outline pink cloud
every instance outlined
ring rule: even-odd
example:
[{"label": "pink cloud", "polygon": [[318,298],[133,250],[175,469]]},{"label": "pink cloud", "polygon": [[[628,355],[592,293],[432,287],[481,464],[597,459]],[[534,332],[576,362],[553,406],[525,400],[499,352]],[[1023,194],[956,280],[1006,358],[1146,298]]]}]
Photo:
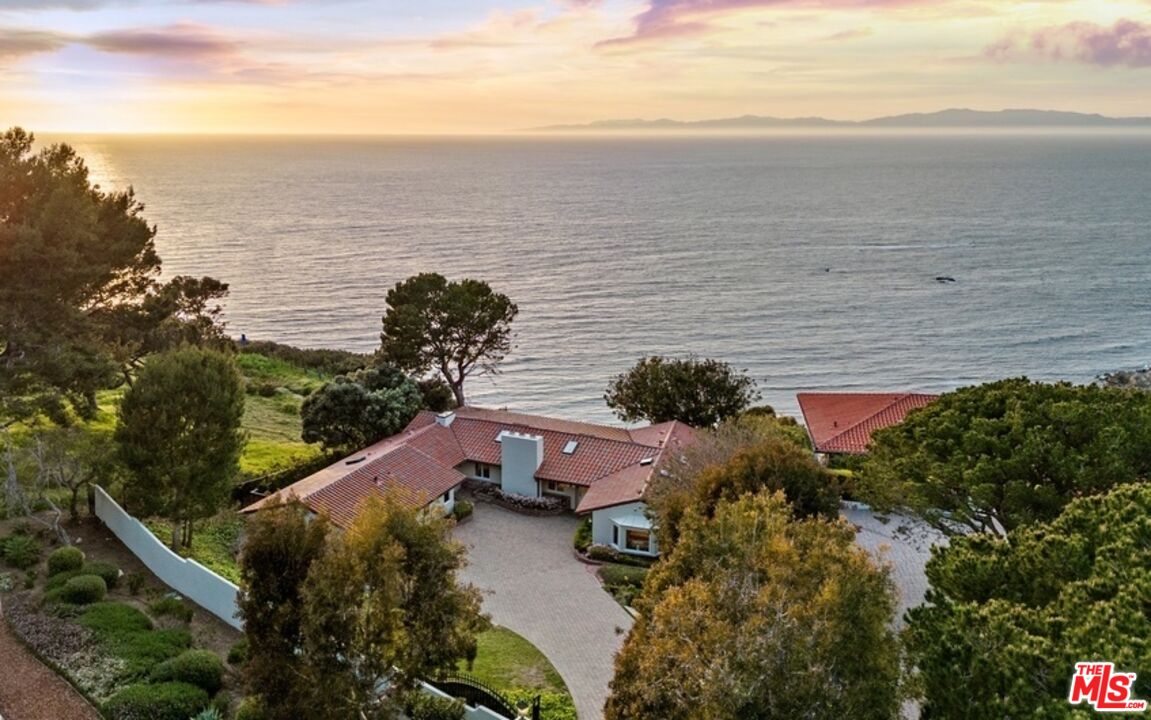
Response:
[{"label": "pink cloud", "polygon": [[178,23],[169,26],[158,28],[117,30],[99,33],[83,38],[85,44],[104,52],[143,55],[172,58],[200,60],[217,58],[232,55],[240,48],[238,43],[219,34],[210,28],[192,23]]},{"label": "pink cloud", "polygon": [[649,40],[703,34],[710,28],[707,18],[743,9],[789,6],[813,8],[863,8],[877,6],[904,4],[913,0],[651,0],[648,9],[636,16],[636,26],[633,35],[602,41],[601,46],[620,45]]},{"label": "pink cloud", "polygon": [[1058,61],[1068,61],[1103,67],[1124,66],[1134,68],[1151,67],[1151,25],[1122,18],[1110,27],[1082,21],[1042,29],[1028,33],[1018,33],[1007,36],[985,48],[984,56],[1003,62],[1035,57]]}]

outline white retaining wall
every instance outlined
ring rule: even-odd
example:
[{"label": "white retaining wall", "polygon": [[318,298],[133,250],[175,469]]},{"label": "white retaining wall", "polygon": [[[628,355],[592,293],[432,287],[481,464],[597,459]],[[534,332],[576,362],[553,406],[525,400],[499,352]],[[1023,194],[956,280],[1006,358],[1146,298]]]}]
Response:
[{"label": "white retaining wall", "polygon": [[238,587],[195,561],[181,557],[159,540],[139,521],[128,514],[100,487],[95,487],[96,514],[132,553],[165,584],[238,630],[243,628],[238,615]]}]

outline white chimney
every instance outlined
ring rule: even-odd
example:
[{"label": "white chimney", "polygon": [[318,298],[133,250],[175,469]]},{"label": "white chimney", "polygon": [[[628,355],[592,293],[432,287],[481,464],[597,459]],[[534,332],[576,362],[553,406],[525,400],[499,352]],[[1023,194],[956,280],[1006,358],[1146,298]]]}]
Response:
[{"label": "white chimney", "polygon": [[436,423],[443,427],[450,427],[456,416],[454,411],[445,411],[436,415]]},{"label": "white chimney", "polygon": [[503,432],[501,442],[501,486],[504,492],[536,497],[539,493],[535,475],[543,460],[543,438],[540,436],[510,432]]}]

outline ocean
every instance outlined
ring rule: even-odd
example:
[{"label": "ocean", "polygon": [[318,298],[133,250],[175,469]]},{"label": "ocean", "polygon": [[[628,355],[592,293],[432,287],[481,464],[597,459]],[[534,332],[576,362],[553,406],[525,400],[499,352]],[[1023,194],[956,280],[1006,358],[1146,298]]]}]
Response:
[{"label": "ocean", "polygon": [[1011,376],[1087,382],[1101,372],[1147,364],[1151,350],[1151,135],[935,135],[845,134],[742,137],[448,138],[284,138],[64,137],[88,158],[95,179],[107,187],[133,186],[156,225],[165,274],[212,275],[232,285],[225,313],[231,334],[307,346],[369,351],[377,347],[386,290],[400,279],[425,271],[486,280],[519,303],[516,346],[497,376],[472,378],[467,387],[471,403],[594,421],[613,420],[601,397],[609,380],[645,354],[695,354],[727,360],[756,378],[766,403],[794,415],[798,390],[940,391]]}]

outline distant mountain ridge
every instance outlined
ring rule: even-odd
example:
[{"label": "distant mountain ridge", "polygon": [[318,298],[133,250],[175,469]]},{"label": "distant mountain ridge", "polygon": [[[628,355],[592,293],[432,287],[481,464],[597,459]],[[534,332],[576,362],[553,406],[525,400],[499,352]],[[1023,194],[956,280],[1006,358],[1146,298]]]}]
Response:
[{"label": "distant mountain ridge", "polygon": [[936,112],[903,114],[860,121],[835,120],[819,117],[783,118],[751,115],[698,121],[629,119],[606,120],[583,124],[556,125],[532,128],[536,132],[575,131],[654,130],[772,129],[779,128],[1074,128],[1092,128],[1151,127],[1151,117],[1127,117],[1119,118],[1087,113],[1027,109],[1008,109],[997,111],[982,111],[966,109],[949,109]]}]

